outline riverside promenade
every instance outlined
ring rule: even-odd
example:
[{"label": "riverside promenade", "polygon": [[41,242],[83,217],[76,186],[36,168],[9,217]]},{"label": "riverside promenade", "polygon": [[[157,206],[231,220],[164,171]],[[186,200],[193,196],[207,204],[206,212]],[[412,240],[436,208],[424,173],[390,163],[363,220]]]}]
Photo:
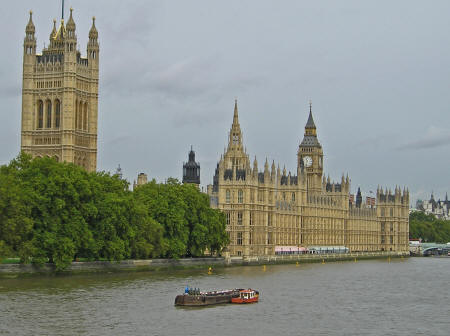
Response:
[{"label": "riverside promenade", "polygon": [[[356,253],[336,254],[313,254],[291,255],[275,255],[232,257],[216,257],[194,258],[170,259],[127,260],[117,262],[113,261],[73,262],[64,271],[58,272],[67,274],[74,273],[108,272],[115,271],[155,271],[173,268],[175,269],[194,268],[225,267],[257,265],[273,264],[306,263],[320,263],[340,261],[354,261],[370,259],[393,258],[401,258],[408,257],[410,253],[400,252],[354,252]],[[49,263],[40,266],[31,264],[0,264],[0,277],[5,276],[16,276],[31,274],[50,274],[55,273],[55,269],[54,265]]]}]

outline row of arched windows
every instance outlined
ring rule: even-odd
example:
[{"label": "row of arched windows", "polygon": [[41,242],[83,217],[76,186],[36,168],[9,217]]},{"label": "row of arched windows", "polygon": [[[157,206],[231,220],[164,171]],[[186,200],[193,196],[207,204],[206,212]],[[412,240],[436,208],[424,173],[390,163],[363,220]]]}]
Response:
[{"label": "row of arched windows", "polygon": [[38,112],[37,113],[37,121],[36,125],[38,129],[47,128],[59,128],[61,120],[61,104],[59,99],[55,99],[53,103],[50,99],[45,100],[45,102],[42,100],[38,100],[37,107]]},{"label": "row of arched windows", "polygon": [[76,100],[75,107],[75,129],[87,131],[88,129],[88,106],[87,102],[84,102]]},{"label": "row of arched windows", "polygon": [[[244,199],[244,193],[242,189],[238,190],[238,203],[243,203]],[[231,203],[231,193],[229,189],[227,189],[226,192],[226,203]]]}]

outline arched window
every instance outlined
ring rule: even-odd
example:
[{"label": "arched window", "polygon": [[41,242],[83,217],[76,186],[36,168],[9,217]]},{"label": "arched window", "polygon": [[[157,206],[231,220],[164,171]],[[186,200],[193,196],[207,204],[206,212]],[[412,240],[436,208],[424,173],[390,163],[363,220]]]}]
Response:
[{"label": "arched window", "polygon": [[43,119],[44,111],[43,102],[44,101],[40,100],[38,102],[38,128],[43,128]]},{"label": "arched window", "polygon": [[88,129],[88,112],[87,103],[85,103],[84,106],[83,124],[83,128],[86,132]]},{"label": "arched window", "polygon": [[52,104],[50,100],[47,100],[46,105],[47,109],[46,120],[46,128],[51,128],[52,122]]},{"label": "arched window", "polygon": [[295,194],[293,191],[292,196],[292,201],[295,202]]},{"label": "arched window", "polygon": [[226,203],[230,203],[231,201],[231,194],[230,190],[227,189],[226,192]]},{"label": "arched window", "polygon": [[239,190],[238,193],[238,203],[243,203],[243,197],[244,199],[243,194],[243,190]]},{"label": "arched window", "polygon": [[54,123],[55,128],[59,128],[60,126],[61,111],[60,110],[60,102],[57,98],[57,100],[55,100],[55,125]]}]

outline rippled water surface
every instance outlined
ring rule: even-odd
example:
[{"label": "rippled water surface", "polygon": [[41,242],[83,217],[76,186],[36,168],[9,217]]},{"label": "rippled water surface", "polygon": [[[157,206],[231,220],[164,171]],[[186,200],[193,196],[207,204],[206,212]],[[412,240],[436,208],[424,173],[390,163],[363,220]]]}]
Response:
[{"label": "rippled water surface", "polygon": [[[162,273],[120,273],[49,277],[35,277],[24,279],[0,279],[0,335],[247,335],[450,335],[450,258],[412,258],[388,262],[384,260],[314,264],[267,266],[266,271],[260,266],[239,267],[220,269],[212,275],[206,275],[207,270],[181,271]],[[201,308],[178,308],[173,305],[175,296],[183,291],[186,284],[203,290],[242,287],[252,287],[261,291],[260,303],[249,305],[224,305]]]}]

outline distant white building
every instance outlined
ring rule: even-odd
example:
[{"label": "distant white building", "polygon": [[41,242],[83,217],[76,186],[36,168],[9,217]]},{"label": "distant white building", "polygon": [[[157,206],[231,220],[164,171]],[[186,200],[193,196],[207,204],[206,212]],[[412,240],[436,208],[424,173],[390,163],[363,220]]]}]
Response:
[{"label": "distant white building", "polygon": [[418,201],[417,204],[417,209],[427,214],[434,214],[437,218],[441,219],[450,220],[450,203],[447,193],[446,194],[444,202],[440,200],[436,201],[433,194],[432,192],[430,200]]}]

